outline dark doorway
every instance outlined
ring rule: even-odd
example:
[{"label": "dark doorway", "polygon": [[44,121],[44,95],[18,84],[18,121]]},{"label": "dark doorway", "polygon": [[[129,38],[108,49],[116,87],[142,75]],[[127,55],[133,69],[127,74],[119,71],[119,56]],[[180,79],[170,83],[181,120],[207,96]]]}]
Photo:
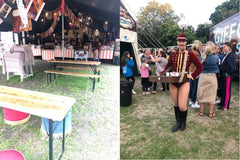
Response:
[{"label": "dark doorway", "polygon": [[[134,49],[133,51],[132,43],[126,42],[120,42],[120,60],[124,51],[129,51],[131,56],[132,58],[133,56],[134,63],[135,63],[133,71],[134,76],[137,76],[138,74],[137,66],[136,62],[136,58],[134,54]],[[120,67],[121,75],[122,73],[122,68]]]}]

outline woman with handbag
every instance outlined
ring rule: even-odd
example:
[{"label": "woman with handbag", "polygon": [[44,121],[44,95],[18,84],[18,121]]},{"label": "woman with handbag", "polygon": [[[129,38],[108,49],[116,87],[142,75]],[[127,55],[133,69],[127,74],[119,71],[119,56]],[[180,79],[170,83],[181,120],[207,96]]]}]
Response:
[{"label": "woman with handbag", "polygon": [[[176,121],[177,123],[173,126],[172,131],[173,132],[178,131],[176,130],[180,129],[180,131],[184,131],[186,127],[187,111],[188,113],[187,103],[190,86],[189,83],[189,79],[193,80],[200,74],[203,69],[202,65],[198,58],[196,57],[192,51],[187,51],[186,48],[187,41],[187,37],[184,33],[184,29],[177,37],[177,42],[178,48],[176,52],[172,53],[172,54],[169,59],[168,63],[165,68],[160,74],[164,73],[171,68],[171,70],[170,71],[174,72],[178,72],[181,76],[177,82],[173,82],[169,81],[169,87],[171,95],[174,105],[174,109]],[[196,68],[194,72],[190,74],[187,74],[189,70],[189,68],[192,63],[196,66]],[[183,78],[186,73],[187,78],[183,79]]]}]

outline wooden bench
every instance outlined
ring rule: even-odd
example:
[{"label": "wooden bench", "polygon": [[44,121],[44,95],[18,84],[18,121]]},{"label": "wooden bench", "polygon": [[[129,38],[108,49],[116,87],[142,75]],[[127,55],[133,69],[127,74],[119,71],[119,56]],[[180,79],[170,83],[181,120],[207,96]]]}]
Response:
[{"label": "wooden bench", "polygon": [[[73,66],[69,66],[57,65],[56,68],[61,69],[73,69],[80,70],[91,71],[94,69],[87,67],[83,67]],[[97,70],[97,74],[100,76],[100,71],[104,70],[100,68],[95,69]],[[100,81],[100,77],[98,79],[98,83]]]},{"label": "wooden bench", "polygon": [[65,117],[76,101],[76,99],[74,98],[46,93],[28,90],[17,88],[9,87],[0,85],[0,107],[3,107],[30,114],[35,115],[40,117],[44,117],[49,119],[49,160],[53,160],[53,121],[63,121],[63,131],[62,150],[61,154],[58,159],[60,159],[64,152],[64,147],[65,141],[64,137],[65,125],[64,126]]},{"label": "wooden bench", "polygon": [[47,73],[47,83],[50,82],[51,82],[51,74],[52,74],[56,75],[54,74],[67,75],[76,76],[83,77],[87,77],[91,79],[93,83],[92,90],[93,92],[95,88],[95,79],[100,77],[100,75],[92,74],[81,73],[71,72],[62,71],[52,70],[46,70],[43,72]]}]

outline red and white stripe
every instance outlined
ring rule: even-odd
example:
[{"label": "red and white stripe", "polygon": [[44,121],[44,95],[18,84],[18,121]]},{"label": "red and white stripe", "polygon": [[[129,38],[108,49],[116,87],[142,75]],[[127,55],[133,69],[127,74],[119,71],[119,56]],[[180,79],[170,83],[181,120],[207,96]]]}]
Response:
[{"label": "red and white stripe", "polygon": [[42,60],[51,60],[55,59],[54,54],[54,50],[42,50]]},{"label": "red and white stripe", "polygon": [[35,56],[41,56],[41,49],[39,48],[34,48],[35,49],[32,49],[34,57]]},{"label": "red and white stripe", "polygon": [[55,49],[55,57],[62,57],[62,49]]},{"label": "red and white stripe", "polygon": [[72,49],[65,49],[65,56],[63,57],[70,58],[74,58],[74,50]]},{"label": "red and white stripe", "polygon": [[112,59],[113,57],[113,50],[100,50],[100,53],[99,58],[102,59]]},{"label": "red and white stripe", "polygon": [[91,49],[89,52],[89,58],[93,58],[93,51]]}]

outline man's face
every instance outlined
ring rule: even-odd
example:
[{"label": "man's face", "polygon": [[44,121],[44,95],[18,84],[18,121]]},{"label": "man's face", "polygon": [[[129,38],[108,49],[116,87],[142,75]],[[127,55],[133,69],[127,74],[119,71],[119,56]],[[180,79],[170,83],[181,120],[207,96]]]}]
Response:
[{"label": "man's face", "polygon": [[204,44],[201,48],[201,50],[203,53],[206,47]]},{"label": "man's face", "polygon": [[220,48],[218,47],[215,48],[215,53],[220,53]]},{"label": "man's face", "polygon": [[231,48],[226,45],[223,46],[223,51],[227,53],[230,49]]}]

